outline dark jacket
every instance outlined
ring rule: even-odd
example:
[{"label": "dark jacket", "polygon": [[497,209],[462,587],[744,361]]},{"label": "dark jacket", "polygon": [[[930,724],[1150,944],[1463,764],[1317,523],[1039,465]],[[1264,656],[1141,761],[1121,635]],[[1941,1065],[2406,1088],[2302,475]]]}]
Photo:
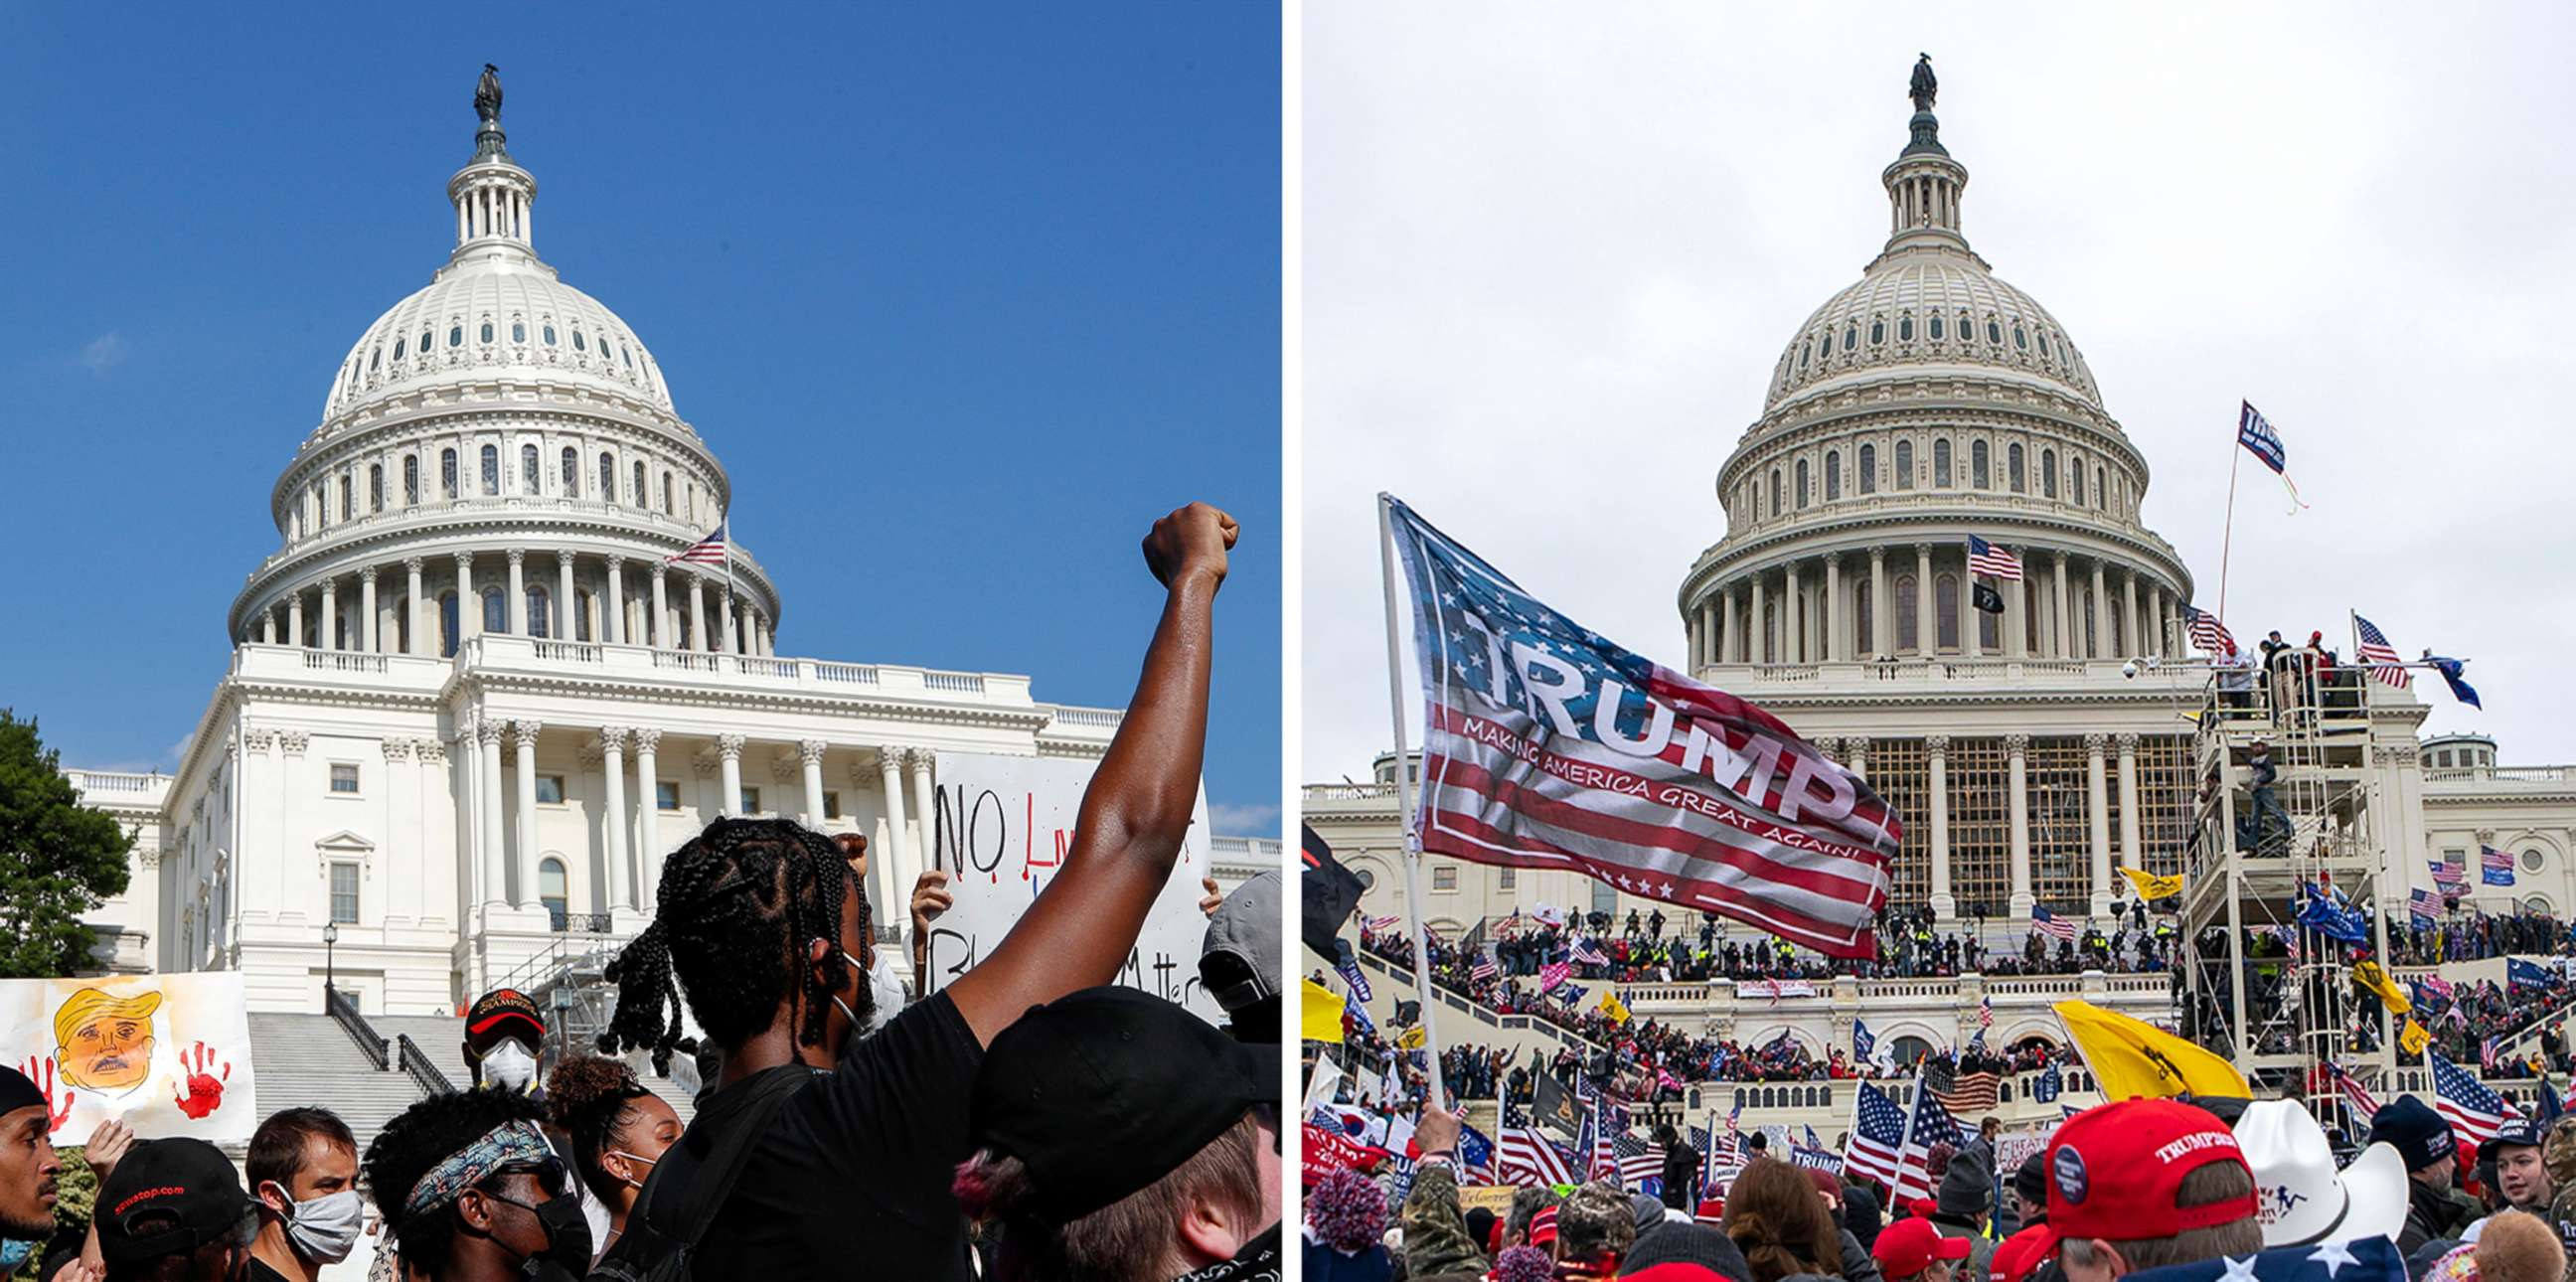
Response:
[{"label": "dark jacket", "polygon": [[1841,1275],[1845,1282],[1883,1282],[1883,1275],[1869,1248],[1863,1246],[1848,1228],[1840,1231],[1841,1245]]},{"label": "dark jacket", "polygon": [[2481,1214],[2472,1202],[2450,1190],[2436,1189],[2421,1181],[2409,1179],[2409,1208],[2397,1244],[2401,1254],[2410,1255],[2426,1242],[2435,1239],[2455,1239]]}]

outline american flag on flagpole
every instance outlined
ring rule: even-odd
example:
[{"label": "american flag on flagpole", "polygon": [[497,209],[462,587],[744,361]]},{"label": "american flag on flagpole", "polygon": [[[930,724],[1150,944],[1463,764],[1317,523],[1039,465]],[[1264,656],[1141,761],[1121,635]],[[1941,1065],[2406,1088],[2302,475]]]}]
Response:
[{"label": "american flag on flagpole", "polygon": [[2032,912],[2032,924],[2035,930],[2054,938],[2071,943],[2076,939],[2076,927],[2071,920],[2058,917],[2043,907],[2034,906]]},{"label": "american flag on flagpole", "polygon": [[2520,1110],[2459,1068],[2440,1053],[2428,1048],[2425,1055],[2434,1075],[2434,1110],[2445,1118],[2460,1137],[2477,1146],[2494,1136],[2504,1120],[2520,1118]]},{"label": "american flag on flagpole", "polygon": [[1899,1202],[1932,1195],[1936,1190],[1928,1171],[1928,1157],[1931,1147],[1937,1143],[1960,1144],[1961,1135],[1954,1118],[1924,1081],[1918,1078],[1914,1107],[1908,1123],[1895,1177],[1891,1184],[1892,1195]]},{"label": "american flag on flagpole", "polygon": [[2482,881],[2484,885],[2509,887],[2516,884],[2512,855],[2508,852],[2482,844]]},{"label": "american flag on flagpole", "polygon": [[1620,647],[1541,602],[1391,496],[1382,496],[1389,534],[1401,552],[1410,585],[1426,720],[1420,802],[1412,819],[1422,850],[1485,864],[1582,872],[1640,896],[1718,913],[1835,957],[1875,958],[1874,917],[1886,901],[1903,822],[1877,794],[1766,711]]},{"label": "american flag on flagpole", "polygon": [[2238,442],[2281,478],[2295,506],[2293,510],[2309,506],[2299,499],[2295,485],[2286,474],[2286,450],[2277,432],[2248,400],[2241,403]]},{"label": "american flag on flagpole", "polygon": [[2442,912],[2441,902],[2430,889],[2415,886],[2409,893],[2409,911],[2412,916],[2428,920],[2438,920]]},{"label": "american flag on flagpole", "polygon": [[1584,1125],[1585,1139],[1578,1141],[1579,1155],[1586,1163],[1587,1179],[1609,1179],[1617,1182],[1620,1172],[1615,1146],[1611,1138],[1613,1124],[1603,1116],[1607,1102],[1596,1098],[1587,1112]]},{"label": "american flag on flagpole", "polygon": [[1991,544],[1973,534],[1968,536],[1968,552],[1967,565],[1972,575],[1985,575],[1999,580],[2018,581],[2023,579],[2023,567],[2017,558],[2007,550]]},{"label": "american flag on flagpole", "polygon": [[1505,1104],[1497,1146],[1497,1177],[1504,1184],[1548,1187],[1575,1182],[1565,1152],[1536,1128],[1526,1110],[1517,1104]]},{"label": "american flag on flagpole", "polygon": [[1858,1085],[1852,1129],[1843,1154],[1846,1171],[1875,1180],[1883,1186],[1894,1187],[1900,1158],[1905,1143],[1906,1117],[1888,1094],[1867,1082]]},{"label": "american flag on flagpole", "polygon": [[2354,613],[2354,618],[2358,634],[2357,657],[2363,664],[2370,665],[2370,677],[2393,687],[2408,688],[2412,675],[2402,666],[2403,661],[2383,632],[2368,620]]},{"label": "american flag on flagpole", "polygon": [[2187,636],[2191,645],[2220,657],[2232,659],[2238,652],[2237,643],[2216,615],[2185,604],[2183,609],[2187,625]]},{"label": "american flag on flagpole", "polygon": [[1492,955],[1488,952],[1479,952],[1470,968],[1471,980],[1479,982],[1493,981],[1499,977],[1499,970]]},{"label": "american flag on flagpole", "polygon": [[728,518],[722,518],[714,531],[698,542],[665,559],[665,564],[693,563],[729,565]]},{"label": "american flag on flagpole", "polygon": [[1981,1028],[1991,1028],[1994,1021],[1994,1013],[1990,997],[1981,998],[1979,1014],[1979,1024]]},{"label": "american flag on flagpole", "polygon": [[1661,1180],[1665,1151],[1661,1146],[1622,1132],[1613,1138],[1622,1183],[1629,1188],[1642,1188],[1647,1180]]},{"label": "american flag on flagpole", "polygon": [[2330,1075],[2352,1109],[2365,1127],[2379,1110],[2379,1102],[2362,1087],[2359,1082],[2338,1064],[2329,1063],[2328,1067]]},{"label": "american flag on flagpole", "polygon": [[2445,859],[2437,859],[2427,861],[2437,888],[2447,894],[2459,894],[2465,891],[2466,873],[2465,865],[2452,865]]}]

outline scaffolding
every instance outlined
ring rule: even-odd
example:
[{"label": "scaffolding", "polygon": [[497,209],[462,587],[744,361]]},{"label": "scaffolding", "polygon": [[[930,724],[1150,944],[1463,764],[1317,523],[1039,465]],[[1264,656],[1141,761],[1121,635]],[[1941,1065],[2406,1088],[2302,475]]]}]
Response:
[{"label": "scaffolding", "polygon": [[[2196,798],[2191,843],[2184,858],[2182,1026],[2187,1037],[2229,1059],[2261,1096],[2305,1096],[2330,1126],[2346,1106],[2329,1066],[2345,1071],[2368,1090],[2385,1091],[2395,1070],[2392,1023],[2376,998],[2355,994],[2349,945],[2300,926],[2297,911],[2304,885],[2361,914],[2370,958],[2387,958],[2386,913],[2404,910],[2406,878],[2387,874],[2388,859],[2405,844],[2389,827],[2372,782],[2370,693],[2358,667],[2321,671],[2292,655],[2271,671],[2218,669],[2204,694],[2193,751]],[[2383,880],[2399,898],[2394,904],[2381,901]]]}]

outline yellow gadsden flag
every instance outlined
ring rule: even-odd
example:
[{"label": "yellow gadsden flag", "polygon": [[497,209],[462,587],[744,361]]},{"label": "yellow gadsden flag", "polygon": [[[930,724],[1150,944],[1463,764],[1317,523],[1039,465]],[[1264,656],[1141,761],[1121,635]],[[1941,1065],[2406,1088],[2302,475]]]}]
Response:
[{"label": "yellow gadsden flag", "polygon": [[1426,1032],[1419,1024],[1400,1030],[1396,1040],[1396,1046],[1400,1049],[1411,1050],[1424,1048],[1426,1042]]},{"label": "yellow gadsden flag", "polygon": [[2144,1022],[2076,999],[2054,1004],[2053,1009],[2097,1081],[2102,1099],[2114,1102],[2134,1097],[2169,1098],[2185,1095],[2244,1098],[2252,1094],[2248,1084],[2227,1061],[2193,1043]]},{"label": "yellow gadsden flag", "polygon": [[2398,1047],[2405,1055],[2422,1055],[2429,1044],[2429,1031],[2411,1017],[2406,1018],[2398,1036]]},{"label": "yellow gadsden flag", "polygon": [[1631,1012],[1620,1000],[1614,990],[1604,989],[1599,1009],[1616,1024],[1624,1024],[1630,1020]]},{"label": "yellow gadsden flag", "polygon": [[1344,1040],[1342,1020],[1344,1000],[1330,989],[1311,980],[1304,980],[1301,987],[1301,1036],[1302,1040],[1340,1043]]},{"label": "yellow gadsden flag", "polygon": [[2153,902],[2178,895],[2184,889],[2184,880],[2180,875],[2164,876],[2153,874],[2140,869],[2123,866],[2117,870],[2130,881],[2141,899]]},{"label": "yellow gadsden flag", "polygon": [[2353,965],[2351,977],[2355,985],[2376,995],[2391,1014],[2406,1015],[2411,1011],[2411,999],[2376,960],[2364,960]]}]

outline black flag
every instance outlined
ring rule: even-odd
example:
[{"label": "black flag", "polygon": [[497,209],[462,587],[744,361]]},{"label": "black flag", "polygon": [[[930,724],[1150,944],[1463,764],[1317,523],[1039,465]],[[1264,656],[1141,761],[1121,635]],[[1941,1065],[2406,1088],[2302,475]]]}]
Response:
[{"label": "black flag", "polygon": [[1972,584],[1972,603],[1976,610],[1992,614],[2002,614],[2006,608],[2000,592],[1991,584],[1978,580]]},{"label": "black flag", "polygon": [[1309,826],[1301,825],[1303,871],[1301,877],[1302,941],[1327,960],[1337,958],[1336,938],[1342,925],[1356,908],[1363,887],[1357,875],[1336,860],[1326,842]]}]

